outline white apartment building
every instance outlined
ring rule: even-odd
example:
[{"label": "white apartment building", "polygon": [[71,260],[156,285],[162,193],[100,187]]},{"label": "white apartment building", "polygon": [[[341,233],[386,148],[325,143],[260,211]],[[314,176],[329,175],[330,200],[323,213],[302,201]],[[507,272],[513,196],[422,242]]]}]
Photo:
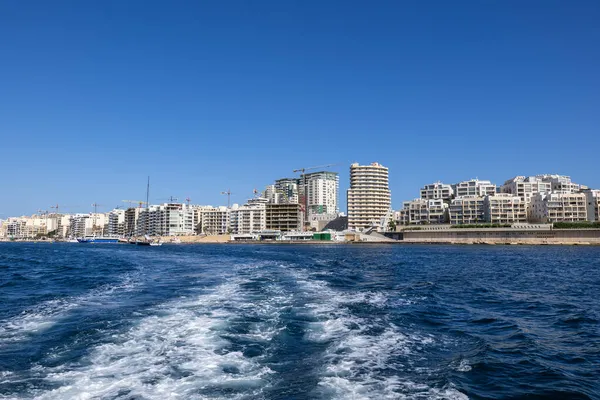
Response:
[{"label": "white apartment building", "polygon": [[551,184],[551,192],[575,193],[587,188],[586,186],[577,184],[572,182],[570,177],[561,175],[551,174],[547,174],[543,175],[537,175],[536,178],[544,182],[547,182]]},{"label": "white apartment building", "polygon": [[77,238],[86,236],[92,234],[91,229],[88,233],[87,226],[91,227],[91,223],[87,224],[90,217],[90,214],[76,214],[72,215],[71,214],[69,232],[72,237],[77,237]]},{"label": "white apartment building", "polygon": [[180,203],[165,203],[161,205],[151,205],[147,208],[139,209],[136,224],[136,235],[163,236],[194,235],[197,223],[196,220],[196,214],[192,206]]},{"label": "white apartment building", "polygon": [[125,230],[125,215],[126,211],[122,209],[116,209],[109,212],[108,217],[108,226],[107,231],[108,235],[119,236],[124,236],[126,231]]},{"label": "white apartment building", "polygon": [[236,204],[233,205],[230,211],[230,232],[233,234],[247,234],[259,232],[266,229],[266,205],[269,200],[262,198],[248,200],[247,204],[240,206]]},{"label": "white apartment building", "polygon": [[501,187],[500,192],[512,194],[520,197],[524,199],[526,203],[530,203],[532,197],[538,193],[546,193],[552,191],[552,186],[551,182],[547,182],[535,177],[518,176],[506,181]]},{"label": "white apartment building", "polygon": [[587,218],[589,222],[600,222],[600,190],[595,190],[587,189],[582,192],[586,195]]},{"label": "white apartment building", "polygon": [[215,207],[209,206],[202,206],[196,208],[198,227],[197,229],[199,234],[200,233],[211,235],[227,234],[230,226],[230,210],[224,206]]},{"label": "white apartment building", "polygon": [[574,222],[587,221],[587,198],[585,193],[538,193],[532,197],[529,212],[529,217],[532,222],[542,223],[563,222]]},{"label": "white apartment building", "polygon": [[478,196],[465,196],[453,199],[449,207],[449,215],[450,223],[455,225],[462,224],[476,224],[485,222],[485,212],[484,197]]},{"label": "white apartment building", "polygon": [[454,192],[456,197],[469,196],[492,196],[496,194],[496,185],[487,180],[472,179],[470,180],[461,182],[454,185]]},{"label": "white apartment building", "polygon": [[322,171],[320,172],[310,173],[304,174],[302,178],[304,183],[304,192],[306,196],[307,215],[310,220],[311,215],[322,214],[337,214],[339,211],[338,201],[339,185],[339,178],[338,173]]},{"label": "white apartment building", "polygon": [[400,223],[407,225],[410,224],[440,224],[448,222],[448,204],[442,199],[429,199],[417,198],[403,203],[403,209],[400,215]]},{"label": "white apartment building", "polygon": [[420,190],[420,198],[430,200],[440,199],[444,200],[448,202],[454,197],[454,191],[452,185],[439,182],[426,185]]},{"label": "white apartment building", "polygon": [[527,223],[527,206],[525,202],[521,197],[505,193],[498,193],[500,194],[486,196],[484,201],[485,211],[485,218],[486,222],[497,224]]},{"label": "white apartment building", "polygon": [[369,228],[375,226],[381,230],[388,229],[384,222],[386,217],[391,214],[391,193],[389,187],[389,175],[388,168],[375,162],[369,165],[360,165],[356,162],[350,166],[350,187],[347,192],[348,218],[348,228],[354,230],[360,230]]}]

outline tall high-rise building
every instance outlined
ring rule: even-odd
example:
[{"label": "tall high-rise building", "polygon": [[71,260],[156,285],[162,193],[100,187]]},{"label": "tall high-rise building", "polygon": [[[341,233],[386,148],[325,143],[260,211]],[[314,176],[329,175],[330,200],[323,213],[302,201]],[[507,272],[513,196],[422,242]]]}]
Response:
[{"label": "tall high-rise building", "polygon": [[375,226],[381,229],[387,229],[385,221],[391,212],[391,193],[389,187],[388,172],[388,168],[381,165],[375,162],[369,165],[360,165],[356,162],[350,166],[350,187],[347,192],[348,218],[348,228],[357,230],[368,228]]},{"label": "tall high-rise building", "polygon": [[336,215],[339,211],[338,201],[339,183],[339,178],[338,173],[322,171],[320,172],[308,173],[303,175],[303,180],[305,188],[304,192],[306,196],[305,200],[306,204],[308,218],[314,215],[323,214],[327,214]]}]

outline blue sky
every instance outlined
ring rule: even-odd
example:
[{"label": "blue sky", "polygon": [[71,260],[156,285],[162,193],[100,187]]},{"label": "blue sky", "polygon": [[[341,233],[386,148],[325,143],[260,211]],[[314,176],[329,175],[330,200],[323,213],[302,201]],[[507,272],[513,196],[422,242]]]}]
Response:
[{"label": "blue sky", "polygon": [[439,180],[451,183],[475,177],[500,183],[517,174],[568,173],[576,182],[599,188],[600,115],[600,1],[380,1],[376,2],[334,1],[74,1],[0,1],[0,216],[29,214],[57,203],[72,211],[90,211],[94,201],[107,211],[127,199],[145,198],[146,176],[151,175],[151,200],[158,203],[172,195],[202,204],[227,204],[220,192],[231,187],[233,202],[241,202],[277,178],[294,175],[292,169],[335,162],[340,173],[341,207],[344,211],[349,163],[377,161],[389,167],[393,206],[400,209],[402,201],[417,197],[420,186]]}]

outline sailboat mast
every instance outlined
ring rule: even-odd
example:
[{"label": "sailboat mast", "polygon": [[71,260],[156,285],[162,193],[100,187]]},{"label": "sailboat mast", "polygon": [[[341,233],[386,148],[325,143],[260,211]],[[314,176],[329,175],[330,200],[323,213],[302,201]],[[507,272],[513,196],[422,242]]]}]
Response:
[{"label": "sailboat mast", "polygon": [[145,231],[144,234],[146,235],[148,234],[149,220],[150,217],[149,212],[149,187],[150,177],[148,176],[147,184],[146,203],[146,210],[147,208],[146,217]]}]

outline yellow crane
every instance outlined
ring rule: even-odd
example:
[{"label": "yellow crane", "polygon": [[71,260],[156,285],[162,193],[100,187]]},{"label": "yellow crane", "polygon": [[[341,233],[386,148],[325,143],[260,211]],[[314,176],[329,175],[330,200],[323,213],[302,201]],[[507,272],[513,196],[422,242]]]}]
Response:
[{"label": "yellow crane", "polygon": [[133,200],[122,200],[122,202],[127,203],[131,206],[132,204],[136,204],[137,203],[140,209],[144,204],[149,204],[145,201]]}]

